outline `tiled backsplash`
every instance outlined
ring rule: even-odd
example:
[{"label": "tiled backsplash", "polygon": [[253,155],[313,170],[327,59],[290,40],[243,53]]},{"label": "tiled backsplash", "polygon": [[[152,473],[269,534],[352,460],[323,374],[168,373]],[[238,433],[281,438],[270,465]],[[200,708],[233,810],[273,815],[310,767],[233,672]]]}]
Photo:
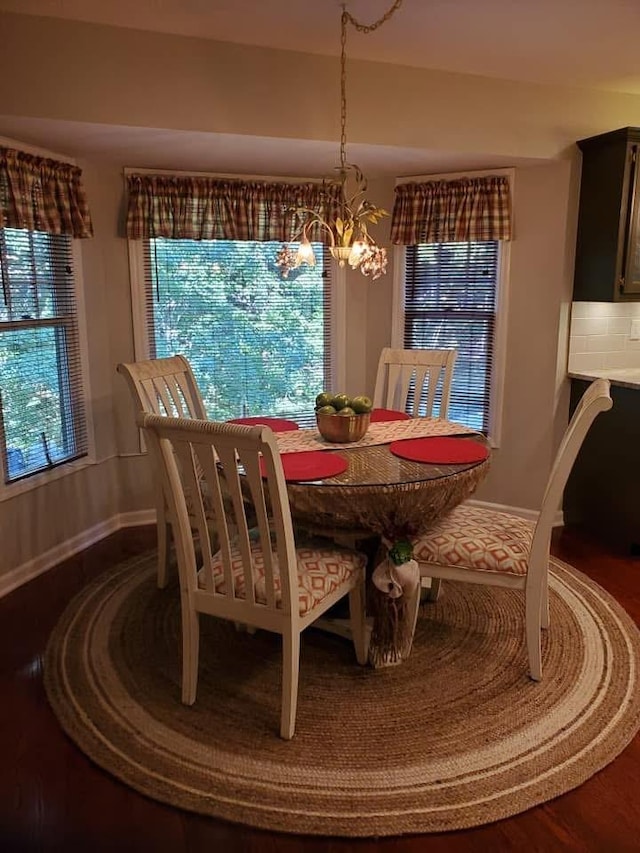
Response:
[{"label": "tiled backsplash", "polygon": [[640,340],[631,340],[632,320],[640,320],[640,302],[626,303],[574,302],[572,306],[568,368],[569,372],[578,372],[591,369],[606,368],[640,368]]}]

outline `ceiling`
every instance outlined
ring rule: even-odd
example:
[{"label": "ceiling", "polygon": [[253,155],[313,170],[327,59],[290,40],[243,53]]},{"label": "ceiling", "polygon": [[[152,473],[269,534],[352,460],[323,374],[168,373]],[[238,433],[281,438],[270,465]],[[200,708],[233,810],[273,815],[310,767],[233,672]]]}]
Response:
[{"label": "ceiling", "polygon": [[[347,45],[350,57],[515,80],[606,89],[640,94],[640,66],[637,53],[640,34],[640,2],[636,0],[403,0],[402,6],[384,26],[366,35],[349,27]],[[131,28],[328,55],[340,54],[340,0],[128,0],[0,0],[0,10],[64,18]],[[392,0],[348,0],[348,10],[362,23],[371,24],[389,8]]]},{"label": "ceiling", "polygon": [[[332,174],[337,162],[338,150],[335,142],[287,139],[165,129],[139,128],[0,115],[0,145],[2,137],[36,146],[55,156],[97,159],[138,169],[174,170],[234,175],[255,175],[256,162],[260,162],[260,175],[295,177]],[[537,159],[479,152],[466,153],[349,143],[349,158],[371,177],[393,177],[535,165],[543,161]]]},{"label": "ceiling", "polygon": [[[349,28],[346,47],[349,57],[521,81],[592,88],[640,94],[640,65],[636,48],[640,37],[640,0],[404,0],[400,8],[385,25],[367,35]],[[55,0],[0,0],[0,11],[49,16],[166,33],[328,55],[340,55],[340,0]],[[121,127],[0,115],[0,134],[74,157],[93,156],[141,167],[174,169],[178,161],[184,170],[251,174],[258,148],[264,174],[297,176],[326,173],[336,159],[336,143],[273,139],[156,129]],[[350,144],[350,159],[377,175],[406,175],[520,164],[481,152],[453,156],[442,152]],[[392,0],[348,0],[349,11],[365,25],[374,22],[389,8]],[[522,159],[520,166],[536,162]]]}]

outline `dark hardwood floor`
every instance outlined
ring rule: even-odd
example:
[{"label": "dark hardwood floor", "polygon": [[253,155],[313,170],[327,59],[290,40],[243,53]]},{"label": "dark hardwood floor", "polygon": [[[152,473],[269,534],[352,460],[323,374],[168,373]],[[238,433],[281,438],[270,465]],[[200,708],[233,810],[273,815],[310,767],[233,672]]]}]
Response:
[{"label": "dark hardwood floor", "polygon": [[[120,851],[194,853],[218,851],[281,851],[291,853],[301,851],[415,853],[427,851],[640,851],[640,740],[638,736],[619,758],[579,788],[515,817],[467,831],[374,840],[352,840],[282,835],[260,831],[184,812],[145,798],[91,763],[63,733],[47,702],[42,681],[42,657],[49,634],[68,601],[88,580],[118,561],[155,545],[154,528],[123,530],[0,600],[0,851]],[[605,588],[640,622],[640,558],[620,554],[577,531],[563,531],[554,538],[553,552],[593,578]]]}]

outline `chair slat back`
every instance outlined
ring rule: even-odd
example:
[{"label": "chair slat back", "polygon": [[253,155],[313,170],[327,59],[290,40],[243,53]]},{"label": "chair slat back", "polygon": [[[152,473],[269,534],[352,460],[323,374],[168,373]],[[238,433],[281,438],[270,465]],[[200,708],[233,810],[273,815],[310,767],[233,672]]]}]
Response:
[{"label": "chair slat back", "polygon": [[[171,520],[174,525],[181,585],[192,594],[198,587],[197,570],[203,568],[204,588],[216,600],[218,614],[233,616],[235,606],[242,608],[255,607],[277,611],[284,616],[297,611],[297,576],[295,548],[289,503],[280,455],[273,432],[265,426],[249,427],[195,419],[175,418],[141,413],[138,422],[162,464],[163,486]],[[264,604],[256,601],[253,559],[251,544],[258,537],[264,561]],[[238,578],[233,579],[232,552],[234,545],[241,555],[244,593],[240,596]],[[213,554],[211,525],[207,523],[207,505],[215,520],[215,535],[219,545],[219,554]],[[222,564],[224,584],[217,583],[213,565],[216,560]],[[197,565],[196,551],[190,527],[197,531],[200,547],[200,563]],[[260,474],[260,457],[264,460],[266,478]],[[278,597],[283,601],[281,607],[277,607]],[[282,590],[277,592],[277,580]]]},{"label": "chair slat back", "polygon": [[173,417],[207,419],[205,407],[189,362],[181,354],[171,357],[119,364],[117,368],[127,381],[137,410]]},{"label": "chair slat back", "polygon": [[610,394],[610,381],[605,379],[596,379],[586,390],[571,419],[558,449],[547,484],[535,530],[531,548],[530,567],[536,566],[540,563],[539,557],[548,551],[554,516],[560,504],[565,487],[577,456],[589,430],[598,414],[611,409],[613,404]]},{"label": "chair slat back", "polygon": [[419,415],[433,416],[436,399],[440,393],[439,417],[443,418],[447,416],[452,378],[457,354],[457,350],[412,350],[383,348],[379,361],[374,394],[374,407],[383,407],[407,411],[415,417]]}]

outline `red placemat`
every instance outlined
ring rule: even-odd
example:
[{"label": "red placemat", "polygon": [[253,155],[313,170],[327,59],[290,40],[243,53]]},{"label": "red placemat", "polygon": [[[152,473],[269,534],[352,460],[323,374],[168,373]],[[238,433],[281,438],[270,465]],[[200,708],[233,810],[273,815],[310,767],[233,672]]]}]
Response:
[{"label": "red placemat", "polygon": [[[285,479],[292,482],[299,481],[306,481],[322,479],[334,476],[344,472],[348,467],[348,461],[343,457],[334,453],[319,451],[301,451],[281,454]],[[263,459],[260,458],[260,468],[262,476],[266,476]]]},{"label": "red placemat", "polygon": [[454,464],[477,462],[485,460],[489,454],[488,448],[474,440],[451,437],[425,437],[421,438],[400,440],[392,442],[389,446],[390,452],[399,457],[413,461],[429,463]]},{"label": "red placemat", "polygon": [[229,423],[251,426],[262,425],[269,426],[275,432],[283,432],[287,431],[298,430],[299,426],[296,422],[281,418],[256,416],[252,417],[239,418],[226,421]]},{"label": "red placemat", "polygon": [[382,408],[372,409],[370,423],[412,419],[411,416],[406,413],[401,411]]}]

